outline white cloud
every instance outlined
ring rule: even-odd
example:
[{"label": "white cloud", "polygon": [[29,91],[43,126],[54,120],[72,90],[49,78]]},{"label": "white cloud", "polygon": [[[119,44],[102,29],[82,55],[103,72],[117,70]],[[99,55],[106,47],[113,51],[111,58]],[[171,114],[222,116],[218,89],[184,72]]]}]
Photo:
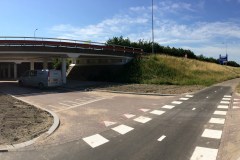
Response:
[{"label": "white cloud", "polygon": [[[176,46],[192,50],[196,52],[196,54],[203,54],[206,56],[212,56],[216,59],[220,53],[224,53],[222,46],[217,46],[215,45],[228,40],[229,45],[229,51],[235,59],[238,55],[240,40],[240,21],[236,20],[230,20],[210,22],[198,21],[191,21],[191,24],[181,23],[175,20],[176,19],[166,18],[161,14],[157,14],[163,11],[165,15],[175,13],[181,14],[181,11],[187,11],[190,13],[179,16],[180,17],[186,16],[191,18],[193,12],[195,13],[199,9],[204,9],[205,4],[205,0],[201,0],[193,4],[181,2],[166,1],[162,1],[158,4],[155,4],[154,8],[157,12],[155,15],[155,41],[163,45]],[[80,27],[67,24],[62,24],[51,27],[51,32],[61,38],[66,38],[104,42],[108,39],[117,36],[123,35],[124,37],[128,37],[133,41],[137,41],[140,39],[151,40],[151,6],[138,6],[129,8],[129,10],[123,14],[116,15],[112,18],[106,19],[98,23]],[[236,41],[233,45],[233,39]]]}]

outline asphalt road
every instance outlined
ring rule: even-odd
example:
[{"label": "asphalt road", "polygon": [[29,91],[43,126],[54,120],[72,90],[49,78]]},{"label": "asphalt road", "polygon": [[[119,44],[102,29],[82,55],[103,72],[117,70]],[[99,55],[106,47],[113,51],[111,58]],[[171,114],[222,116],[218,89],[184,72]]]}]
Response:
[{"label": "asphalt road", "polygon": [[222,130],[223,130],[226,113],[231,102],[232,87],[233,83],[234,85],[239,81],[232,81],[222,85],[210,87],[195,94],[178,97],[167,105],[158,105],[155,109],[147,110],[141,116],[131,118],[123,124],[117,124],[104,131],[81,139],[58,145],[41,147],[29,150],[4,153],[0,153],[0,160],[21,159],[27,160],[30,159],[52,159],[57,160],[61,159],[74,160],[157,160],[198,160],[214,160],[217,158],[217,154],[221,139]]}]

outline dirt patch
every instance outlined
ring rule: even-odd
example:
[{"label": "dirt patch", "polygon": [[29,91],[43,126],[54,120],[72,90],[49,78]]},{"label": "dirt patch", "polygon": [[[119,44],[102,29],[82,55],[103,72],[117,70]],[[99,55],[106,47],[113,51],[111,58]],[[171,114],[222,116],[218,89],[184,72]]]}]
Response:
[{"label": "dirt patch", "polygon": [[99,87],[98,89],[113,91],[133,92],[140,93],[150,93],[167,94],[178,94],[194,92],[202,89],[206,87],[198,85],[185,86],[173,85],[160,85],[142,84],[129,84],[125,85],[116,85],[105,87]]},{"label": "dirt patch", "polygon": [[24,142],[32,139],[47,131],[51,126],[53,123],[53,117],[47,112],[39,109],[33,106],[16,99],[10,96],[3,94],[0,93],[0,145],[13,144]]}]

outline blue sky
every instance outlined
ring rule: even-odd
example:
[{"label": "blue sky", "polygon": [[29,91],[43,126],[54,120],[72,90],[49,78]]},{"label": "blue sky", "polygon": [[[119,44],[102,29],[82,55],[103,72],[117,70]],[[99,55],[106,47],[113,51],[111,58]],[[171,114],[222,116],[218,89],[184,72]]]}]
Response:
[{"label": "blue sky", "polygon": [[[93,0],[43,0],[39,1],[23,0],[1,0],[0,5],[0,36],[33,36],[35,28],[39,28],[36,32],[36,37],[47,37],[66,38],[91,41],[104,42],[108,39],[114,36],[120,36],[129,37],[132,41],[136,41],[140,39],[151,40],[151,0]],[[230,60],[234,60],[240,63],[240,0],[154,0],[155,37],[155,41],[165,46],[178,47],[193,50],[197,55],[202,54],[210,57],[218,58],[219,54],[225,54],[227,49]]]}]

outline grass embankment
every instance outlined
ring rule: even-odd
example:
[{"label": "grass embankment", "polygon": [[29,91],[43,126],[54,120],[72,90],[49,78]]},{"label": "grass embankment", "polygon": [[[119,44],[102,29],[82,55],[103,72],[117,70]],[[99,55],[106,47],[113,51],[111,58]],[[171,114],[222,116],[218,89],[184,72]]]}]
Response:
[{"label": "grass embankment", "polygon": [[183,85],[201,85],[208,86],[216,83],[235,78],[240,77],[240,68],[236,68],[227,66],[224,66],[212,63],[204,62],[196,60],[181,58],[172,57],[170,56],[159,55],[155,56],[149,56],[145,57],[140,60],[135,60],[131,63],[127,65],[123,72],[121,73],[121,77],[115,75],[115,80],[122,82],[132,83],[151,84],[162,84]]}]

